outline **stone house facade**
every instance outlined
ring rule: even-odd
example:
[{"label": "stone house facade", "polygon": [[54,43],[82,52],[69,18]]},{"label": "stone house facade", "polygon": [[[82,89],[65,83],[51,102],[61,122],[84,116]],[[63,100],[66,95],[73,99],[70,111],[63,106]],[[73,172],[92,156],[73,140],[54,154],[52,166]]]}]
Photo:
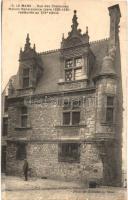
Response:
[{"label": "stone house facade", "polygon": [[121,166],[122,160],[121,156],[122,136],[122,97],[121,74],[120,56],[119,33],[119,23],[121,15],[119,5],[115,5],[108,8],[110,17],[110,38],[104,39],[94,42],[89,42],[88,26],[86,29],[86,33],[82,34],[81,30],[78,28],[77,13],[74,11],[71,28],[67,38],[62,37],[61,45],[60,49],[41,53],[37,53],[35,46],[31,47],[29,35],[28,33],[24,49],[20,49],[19,62],[19,69],[13,81],[13,83],[10,78],[8,94],[8,126],[7,149],[7,164],[6,168],[7,174],[14,175],[22,175],[23,160],[27,158],[33,176],[43,177],[67,180],[83,181],[88,184],[92,179],[103,185],[111,185],[115,186],[121,184]]}]

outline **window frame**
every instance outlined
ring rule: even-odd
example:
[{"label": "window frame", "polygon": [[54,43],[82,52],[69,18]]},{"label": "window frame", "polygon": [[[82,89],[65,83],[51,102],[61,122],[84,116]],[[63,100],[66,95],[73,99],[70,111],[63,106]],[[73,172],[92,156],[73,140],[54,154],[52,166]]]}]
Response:
[{"label": "window frame", "polygon": [[[66,82],[77,81],[81,80],[81,78],[79,78],[77,79],[75,75],[76,74],[75,71],[81,69],[81,76],[82,74],[82,70],[84,65],[84,61],[83,56],[81,56],[77,57],[68,59],[65,60],[65,64],[64,68],[65,72],[65,80]],[[73,67],[68,67],[67,68],[66,63],[68,60],[72,60],[73,65],[71,66]],[[66,77],[66,72],[68,72],[71,71],[71,80],[67,80]],[[82,61],[82,65],[80,66],[76,66],[76,61],[77,59],[81,59]]]},{"label": "window frame", "polygon": [[[63,105],[63,125],[66,126],[79,126],[81,118],[80,105],[82,104],[79,104],[79,107],[78,104],[75,108],[74,106],[74,102],[79,102],[80,103],[80,101],[78,100],[76,101],[69,101],[69,107],[67,108],[66,109]],[[78,119],[79,123],[75,123],[74,125],[73,121],[73,113],[79,113],[79,121]],[[64,118],[64,114],[66,113],[70,113],[70,117],[69,124],[65,124],[64,121],[65,121]]]}]

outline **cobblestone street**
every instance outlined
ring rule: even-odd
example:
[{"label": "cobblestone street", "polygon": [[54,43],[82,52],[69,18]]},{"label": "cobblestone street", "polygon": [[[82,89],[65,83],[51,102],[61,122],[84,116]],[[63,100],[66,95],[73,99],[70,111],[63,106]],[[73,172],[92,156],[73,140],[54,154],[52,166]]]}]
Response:
[{"label": "cobblestone street", "polygon": [[27,182],[24,181],[23,178],[16,177],[12,177],[8,176],[10,177],[2,178],[2,200],[30,200],[28,199],[35,200],[126,200],[126,189],[120,188],[112,188],[108,187],[92,189],[85,188],[84,185],[78,184],[80,183],[65,182],[52,180],[44,179],[34,179],[36,178],[31,179]]}]

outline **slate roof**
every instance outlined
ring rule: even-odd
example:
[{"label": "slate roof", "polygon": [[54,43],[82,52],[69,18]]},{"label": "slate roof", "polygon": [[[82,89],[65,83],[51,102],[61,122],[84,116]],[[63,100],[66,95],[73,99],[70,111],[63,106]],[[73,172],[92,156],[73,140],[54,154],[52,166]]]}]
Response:
[{"label": "slate roof", "polygon": [[[43,67],[43,72],[42,76],[37,84],[34,94],[39,94],[46,93],[55,92],[59,91],[59,87],[58,82],[61,77],[61,71],[63,66],[61,65],[60,58],[61,54],[60,49],[56,49],[58,50],[53,50],[40,53],[39,54],[40,57],[42,61]],[[102,39],[102,40],[91,42],[90,43],[90,47],[96,58],[96,62],[94,68],[92,72],[91,77],[93,77],[98,74],[99,74],[101,67],[103,59],[107,54],[108,50],[108,47],[109,39]],[[13,85],[15,89],[18,89],[18,72],[16,76],[15,74],[15,78],[13,81]]]},{"label": "slate roof", "polygon": [[[60,51],[58,48],[58,50],[46,52],[40,53],[40,56],[42,60],[43,66],[44,71],[43,72],[44,74],[41,78],[37,85],[35,92],[36,94],[43,93],[57,92],[59,87],[58,82],[61,77],[61,71],[63,66],[61,65],[60,60]],[[96,57],[96,62],[94,68],[92,72],[91,77],[93,77],[98,74],[99,74],[101,67],[103,59],[107,54],[108,50],[108,44],[109,40],[108,39],[104,39],[102,40],[97,41],[93,42],[90,42],[90,47],[92,51]]]}]

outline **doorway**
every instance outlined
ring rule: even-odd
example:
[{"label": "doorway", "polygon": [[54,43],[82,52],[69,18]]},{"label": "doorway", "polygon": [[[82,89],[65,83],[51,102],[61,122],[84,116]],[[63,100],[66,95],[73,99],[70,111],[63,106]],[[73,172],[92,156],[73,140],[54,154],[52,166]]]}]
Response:
[{"label": "doorway", "polygon": [[2,146],[1,160],[1,171],[2,173],[6,173],[6,146]]}]

